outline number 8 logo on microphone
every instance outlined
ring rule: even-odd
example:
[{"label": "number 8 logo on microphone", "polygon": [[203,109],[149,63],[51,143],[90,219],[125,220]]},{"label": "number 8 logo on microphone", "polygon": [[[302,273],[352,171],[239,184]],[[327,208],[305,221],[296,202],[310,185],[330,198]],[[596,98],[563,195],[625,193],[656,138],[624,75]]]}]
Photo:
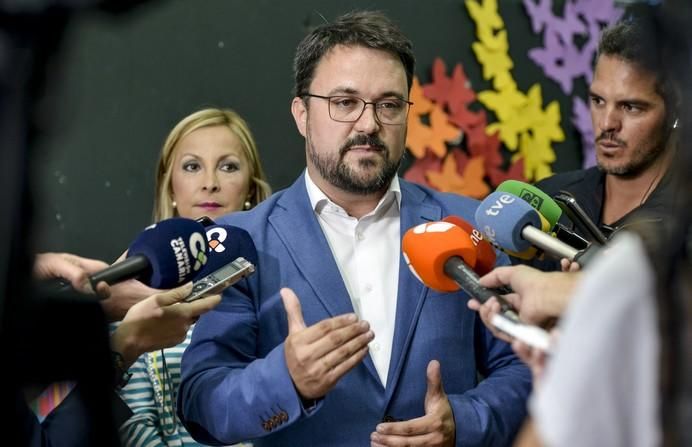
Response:
[{"label": "number 8 logo on microphone", "polygon": [[206,242],[203,235],[199,232],[195,232],[190,236],[189,243],[189,248],[193,259],[195,259],[195,263],[193,267],[193,271],[198,271],[205,265],[207,261],[206,248]]}]

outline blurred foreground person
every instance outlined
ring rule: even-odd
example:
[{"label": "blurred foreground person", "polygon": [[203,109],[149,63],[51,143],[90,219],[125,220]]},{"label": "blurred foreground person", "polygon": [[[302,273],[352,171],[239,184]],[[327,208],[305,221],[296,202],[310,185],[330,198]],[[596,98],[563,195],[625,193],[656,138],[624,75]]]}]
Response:
[{"label": "blurred foreground person", "polygon": [[[561,317],[553,347],[549,353],[541,352],[515,340],[513,347],[519,356],[530,365],[534,375],[535,388],[530,407],[532,420],[518,440],[517,445],[581,446],[586,445],[630,446],[692,446],[692,260],[692,151],[688,146],[692,138],[692,87],[689,78],[691,60],[690,5],[672,1],[664,5],[664,14],[653,13],[649,18],[647,36],[654,41],[682,93],[680,120],[681,146],[672,156],[672,196],[667,198],[675,204],[673,217],[662,223],[633,225],[630,232],[618,234],[610,246],[582,273],[542,273],[526,267],[498,268],[480,280],[486,286],[510,285],[516,294],[508,296],[526,322],[543,323],[553,317]],[[474,301],[469,306],[479,310],[485,322],[500,308],[495,299],[481,306]]]}]

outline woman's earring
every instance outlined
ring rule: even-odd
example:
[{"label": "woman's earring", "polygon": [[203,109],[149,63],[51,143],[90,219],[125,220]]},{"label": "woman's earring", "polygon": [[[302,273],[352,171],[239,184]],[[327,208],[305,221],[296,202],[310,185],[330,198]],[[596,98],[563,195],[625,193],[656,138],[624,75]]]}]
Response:
[{"label": "woman's earring", "polygon": [[679,123],[678,118],[676,118],[674,122],[672,127],[674,128],[672,129],[676,129],[678,127]]},{"label": "woman's earring", "polygon": [[247,199],[244,203],[244,210],[248,210],[250,209],[252,205],[250,201],[248,200]]},{"label": "woman's earring", "polygon": [[172,207],[175,208],[177,207],[177,203],[174,199],[172,202]]}]

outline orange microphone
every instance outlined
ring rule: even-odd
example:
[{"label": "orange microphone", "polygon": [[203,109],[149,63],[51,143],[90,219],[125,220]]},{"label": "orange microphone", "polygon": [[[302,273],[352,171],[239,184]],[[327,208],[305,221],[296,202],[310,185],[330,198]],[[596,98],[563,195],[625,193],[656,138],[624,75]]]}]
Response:
[{"label": "orange microphone", "polygon": [[509,318],[518,321],[518,317],[516,313],[502,297],[500,291],[486,288],[477,283],[479,278],[473,269],[477,261],[477,250],[470,234],[460,227],[448,221],[439,221],[421,224],[408,230],[405,234],[402,241],[402,251],[407,264],[414,275],[427,286],[438,291],[452,292],[461,289],[482,303],[495,296],[501,304],[503,314]]},{"label": "orange microphone", "polygon": [[469,235],[472,242],[476,248],[477,254],[476,263],[473,270],[480,276],[482,276],[490,272],[494,268],[496,260],[496,253],[492,246],[488,241],[484,239],[482,233],[465,220],[457,216],[448,216],[443,219],[444,222],[449,222],[459,227]]},{"label": "orange microphone", "polygon": [[476,263],[476,249],[468,233],[461,228],[449,222],[440,221],[421,224],[408,230],[402,240],[402,251],[407,264],[416,277],[426,285],[435,290],[449,292],[459,290],[459,285],[445,273],[445,265],[450,258],[463,259],[467,265],[474,266]]}]

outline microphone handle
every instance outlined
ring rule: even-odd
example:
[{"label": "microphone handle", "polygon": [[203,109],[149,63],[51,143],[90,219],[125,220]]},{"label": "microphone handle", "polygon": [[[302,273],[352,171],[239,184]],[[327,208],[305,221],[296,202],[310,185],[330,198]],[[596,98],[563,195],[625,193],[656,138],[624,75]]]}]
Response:
[{"label": "microphone handle", "polygon": [[578,262],[582,268],[584,267],[595,258],[597,254],[601,252],[606,247],[603,245],[599,245],[593,244],[585,249],[580,251],[575,257],[574,261]]},{"label": "microphone handle", "polygon": [[110,266],[105,269],[90,276],[89,278],[92,288],[96,291],[96,285],[103,281],[110,285],[129,279],[150,275],[151,273],[151,266],[148,258],[142,255],[134,255]]},{"label": "microphone handle", "polygon": [[571,261],[574,261],[580,251],[566,244],[554,237],[545,233],[539,229],[531,225],[526,225],[521,231],[521,235],[525,240],[549,254],[558,258],[566,258]]},{"label": "microphone handle", "polygon": [[454,280],[460,287],[463,290],[473,297],[484,303],[494,296],[501,305],[502,314],[515,321],[520,321],[516,312],[504,298],[498,289],[491,289],[484,287],[478,282],[479,278],[475,271],[468,266],[460,256],[452,256],[445,262],[444,269],[445,274]]}]

